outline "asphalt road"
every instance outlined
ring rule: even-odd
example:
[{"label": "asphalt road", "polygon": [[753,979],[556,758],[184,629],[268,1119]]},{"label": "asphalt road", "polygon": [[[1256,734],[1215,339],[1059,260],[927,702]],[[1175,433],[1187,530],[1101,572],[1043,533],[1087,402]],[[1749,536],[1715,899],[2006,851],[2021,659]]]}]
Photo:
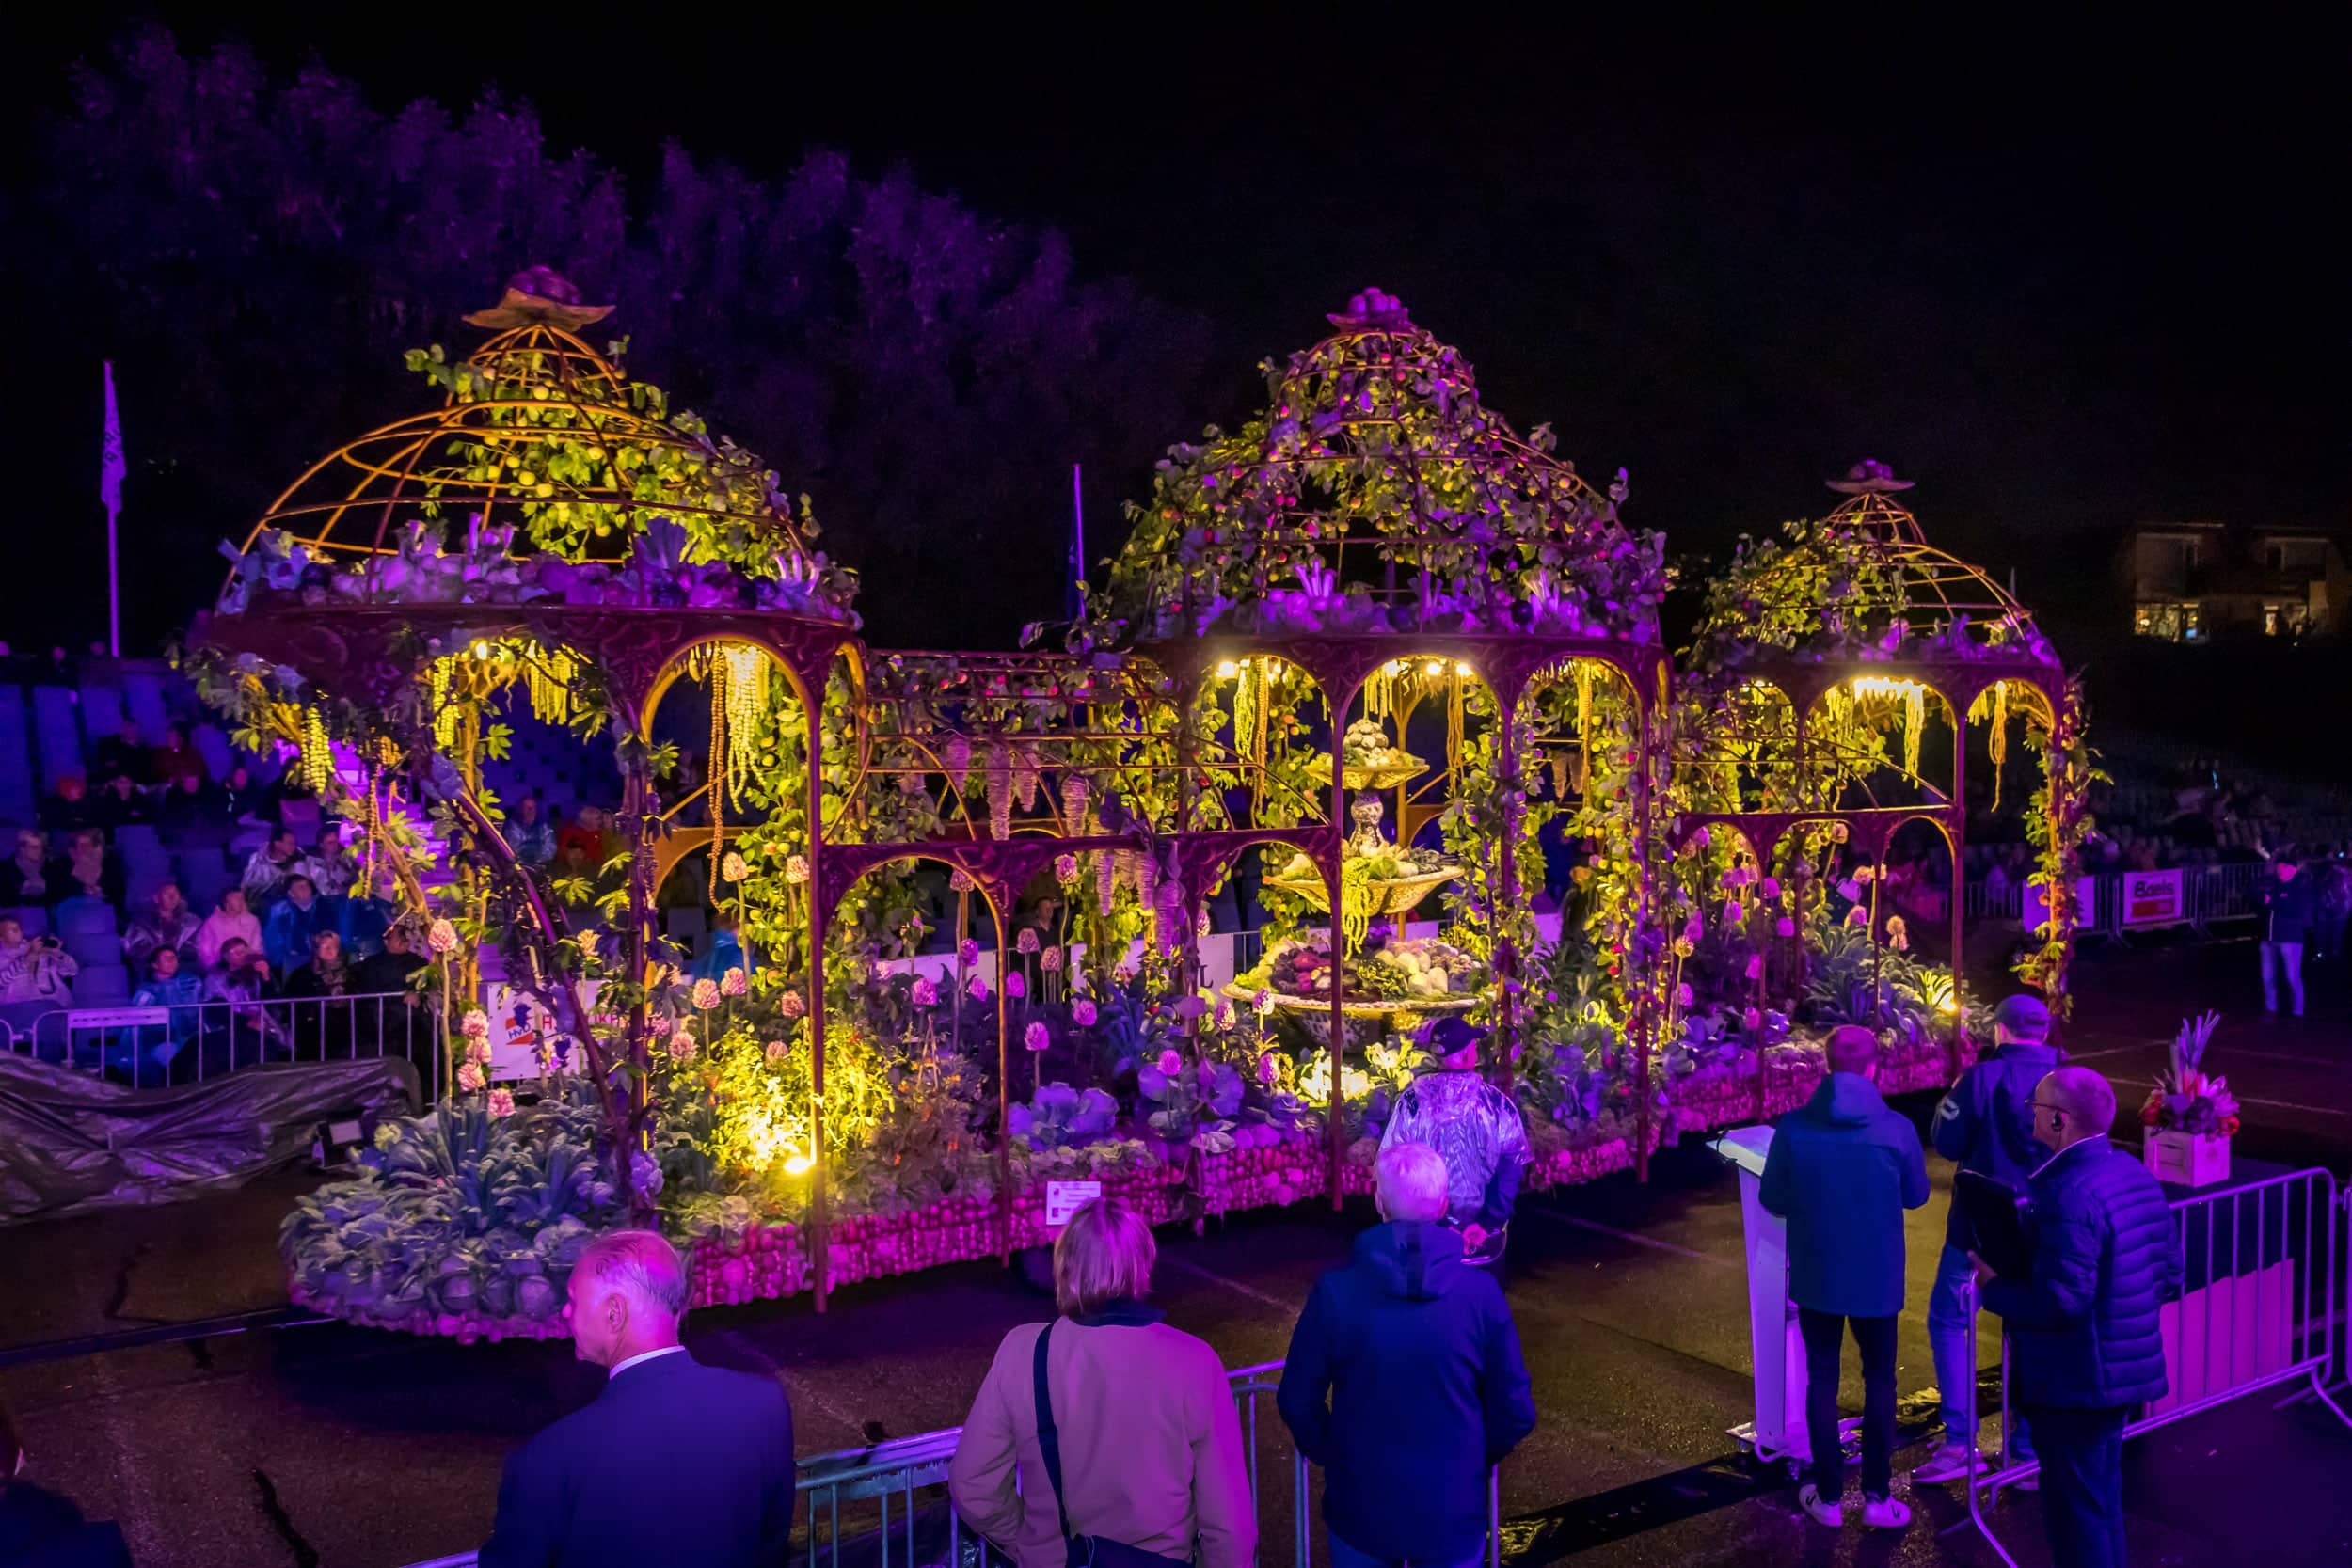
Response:
[{"label": "asphalt road", "polygon": [[[142,1565],[392,1567],[474,1545],[488,1526],[501,1458],[516,1440],[593,1395],[598,1374],[571,1361],[567,1343],[465,1347],[319,1323],[73,1354],[50,1354],[61,1340],[282,1307],[274,1231],[302,1177],[285,1177],[214,1200],[0,1230],[0,1392],[27,1439],[37,1474],[123,1525]],[[1502,1472],[1509,1554],[1523,1564],[1987,1563],[1998,1560],[1966,1529],[1962,1500],[1947,1488],[1920,1489],[1908,1532],[1820,1531],[1797,1513],[1789,1486],[1741,1459],[1726,1431],[1748,1417],[1749,1358],[1736,1186],[1721,1164],[1688,1140],[1642,1186],[1620,1177],[1527,1206],[1514,1231],[1510,1293],[1534,1379],[1542,1424]],[[697,1313],[689,1335],[698,1355],[779,1377],[790,1391],[803,1453],[956,1424],[997,1341],[1011,1325],[1047,1316],[1046,1302],[993,1266],[970,1265],[842,1291],[826,1316],[792,1303]],[[2249,1109],[2239,1154],[2345,1170],[2352,1154],[2352,1029],[2341,987],[2318,990],[2303,1025],[2260,1020],[2249,943],[2093,952],[2082,963],[2074,1054],[2116,1078],[2129,1118],[2181,1014],[2212,1005],[2229,1014],[2215,1050]],[[2136,1441],[2127,1465],[2135,1562],[2185,1564],[2291,1564],[2352,1562],[2352,1434],[2314,1402],[2281,1388]],[[1165,1239],[1155,1292],[1174,1323],[1205,1337],[1234,1366],[1279,1358],[1306,1291],[1370,1216],[1301,1208]],[[1911,1224],[1911,1303],[1899,1347],[1908,1430],[1923,1433],[1932,1378],[1920,1316],[1943,1227],[1941,1196]],[[1288,1453],[1270,1408],[1263,1423],[1268,1561],[1288,1560]],[[2020,1563],[2043,1563],[2034,1498],[2007,1497],[1994,1519]],[[1904,1102],[1924,1122],[1932,1096]]]}]

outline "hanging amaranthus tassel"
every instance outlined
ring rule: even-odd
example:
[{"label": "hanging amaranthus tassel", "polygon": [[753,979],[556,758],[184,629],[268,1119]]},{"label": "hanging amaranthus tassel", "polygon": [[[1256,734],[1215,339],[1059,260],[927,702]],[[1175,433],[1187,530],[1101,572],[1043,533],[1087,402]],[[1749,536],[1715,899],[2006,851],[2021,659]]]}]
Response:
[{"label": "hanging amaranthus tassel", "polygon": [[1084,774],[1070,772],[1063,775],[1060,782],[1060,799],[1064,832],[1073,836],[1087,836],[1089,832],[1089,786]]},{"label": "hanging amaranthus tassel", "polygon": [[[765,653],[751,644],[731,643],[723,646],[713,662],[714,704],[723,703],[726,721],[724,765],[729,791],[739,800],[755,772],[759,752],[760,728],[767,705],[768,685]],[[719,752],[714,752],[710,762],[714,784],[721,765]]]},{"label": "hanging amaranthus tassel", "polygon": [[1383,665],[1367,680],[1364,690],[1365,710],[1368,716],[1376,719],[1389,719],[1395,711],[1396,665],[1394,660]]},{"label": "hanging amaranthus tassel", "polygon": [[333,777],[334,768],[331,746],[318,710],[313,707],[304,710],[300,756],[301,778],[313,793],[325,794]]},{"label": "hanging amaranthus tassel", "polygon": [[1025,740],[1013,745],[1013,768],[1011,783],[1014,796],[1023,811],[1031,812],[1035,810],[1041,779],[1041,760],[1036,743]]},{"label": "hanging amaranthus tassel", "polygon": [[1908,687],[1905,696],[1905,724],[1904,744],[1905,770],[1915,778],[1918,776],[1921,741],[1924,728],[1926,689],[1923,686],[1914,683]]},{"label": "hanging amaranthus tassel", "polygon": [[571,683],[577,673],[577,664],[564,649],[544,650],[534,643],[526,648],[523,659],[526,683],[533,714],[544,723],[567,724],[572,713]]},{"label": "hanging amaranthus tassel", "polygon": [[1107,918],[1114,909],[1120,866],[1119,852],[1104,851],[1095,854],[1098,913]]},{"label": "hanging amaranthus tassel", "polygon": [[960,793],[964,787],[968,776],[973,748],[968,737],[959,733],[950,736],[943,749],[943,759],[952,789]]},{"label": "hanging amaranthus tassel", "polygon": [[430,676],[430,697],[433,708],[435,737],[440,750],[447,752],[455,746],[459,714],[457,705],[450,701],[453,661],[449,657],[434,661]]},{"label": "hanging amaranthus tassel", "polygon": [[1994,785],[1992,805],[1996,813],[2000,808],[2006,750],[2007,718],[2006,681],[1996,681],[1994,686],[1989,751],[1994,768]]},{"label": "hanging amaranthus tassel", "polygon": [[1463,680],[1458,670],[1450,674],[1447,752],[1449,773],[1459,773],[1465,726],[1465,691]]},{"label": "hanging amaranthus tassel", "polygon": [[1011,837],[1011,815],[1013,784],[1010,759],[1007,748],[997,743],[988,743],[985,752],[985,784],[992,836],[1001,841]]},{"label": "hanging amaranthus tassel", "polygon": [[1580,796],[1589,788],[1590,760],[1592,750],[1592,705],[1595,671],[1588,662],[1579,661],[1576,666],[1578,689],[1578,731],[1579,748],[1576,757],[1575,786]]},{"label": "hanging amaranthus tassel", "polygon": [[1245,668],[1236,682],[1233,701],[1232,743],[1236,756],[1245,756],[1248,754],[1257,719],[1253,704],[1259,687],[1253,672]]}]

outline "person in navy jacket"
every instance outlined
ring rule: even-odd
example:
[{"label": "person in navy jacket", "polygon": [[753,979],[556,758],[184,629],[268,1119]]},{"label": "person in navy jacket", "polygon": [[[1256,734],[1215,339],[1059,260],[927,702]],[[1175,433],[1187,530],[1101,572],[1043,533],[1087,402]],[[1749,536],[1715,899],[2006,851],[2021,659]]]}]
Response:
[{"label": "person in navy jacket", "polygon": [[1887,1108],[1875,1084],[1879,1042],[1870,1029],[1849,1024],[1832,1030],[1824,1047],[1829,1074],[1807,1103],[1783,1119],[1774,1132],[1759,1188],[1763,1209],[1788,1221],[1788,1291],[1797,1307],[1807,1365],[1806,1428],[1812,1453],[1812,1478],[1799,1488],[1799,1502],[1819,1524],[1843,1524],[1844,1463],[1837,1432],[1841,1346],[1849,1323],[1860,1352],[1865,1384],[1862,1478],[1865,1523],[1897,1529],[1909,1523],[1909,1506],[1890,1495],[1894,1434],[1897,1320],[1904,1307],[1906,1252],[1903,1213],[1927,1203],[1930,1194],[1921,1145],[1912,1122]]},{"label": "person in navy jacket", "polygon": [[1302,1455],[1325,1469],[1324,1513],[1334,1568],[1362,1568],[1406,1563],[1439,1568],[1483,1561],[1490,1470],[1534,1428],[1535,1412],[1517,1330],[1501,1288],[1486,1270],[1464,1265],[1462,1236],[1446,1225],[1449,1175],[1444,1157],[1422,1144],[1397,1144],[1380,1152],[1375,1200],[1386,1222],[1357,1236],[1352,1260],[1319,1278],[1295,1329],[1277,1396],[1278,1407]]},{"label": "person in navy jacket", "polygon": [[2091,1069],[2058,1068],[2040,1082],[2031,1101],[2035,1137],[2057,1151],[2030,1178],[2031,1276],[2012,1280],[1975,1259],[1984,1307],[2004,1318],[2010,1338],[2013,1393],[2031,1425],[2041,1467],[2042,1513],[2053,1559],[2062,1568],[2121,1568],[2125,1561],[2121,1465],[2122,1431],[2134,1405],[2162,1397],[2168,1388],[2160,1307],[2181,1295],[2184,1264],[2177,1227],[2161,1186],[2139,1160],[2113,1147],[2108,1137],[2117,1104],[2111,1085]]},{"label": "person in navy jacket", "polygon": [[571,1275],[566,1311],[580,1358],[609,1369],[607,1383],[594,1402],[552,1424],[510,1456],[503,1472],[493,1531],[479,1552],[479,1568],[638,1568],[658,1563],[713,1568],[768,1568],[786,1561],[795,1502],[792,1421],[785,1390],[767,1377],[702,1366],[678,1342],[688,1280],[675,1249],[656,1232],[625,1230],[600,1237],[584,1249]]}]

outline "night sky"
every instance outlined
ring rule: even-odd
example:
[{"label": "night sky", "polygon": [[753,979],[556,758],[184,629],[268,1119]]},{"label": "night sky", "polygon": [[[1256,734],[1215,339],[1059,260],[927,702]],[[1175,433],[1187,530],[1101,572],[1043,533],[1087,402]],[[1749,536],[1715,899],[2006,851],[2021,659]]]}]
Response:
[{"label": "night sky", "polygon": [[[733,8],[637,8],[628,29],[592,8],[410,15],[311,8],[234,16],[167,7],[160,13],[191,46],[235,35],[288,69],[313,53],[391,104],[422,94],[459,104],[489,86],[535,103],[557,145],[583,144],[632,171],[651,168],[663,140],[772,173],[818,145],[846,150],[866,173],[901,164],[988,214],[1059,227],[1088,274],[1121,273],[1215,321],[1232,376],[1201,422],[1252,407],[1256,359],[1307,344],[1351,290],[1377,282],[1477,363],[1489,401],[1523,426],[1550,420],[1564,453],[1597,474],[1629,467],[1637,515],[1690,553],[1827,503],[1820,480],[1867,453],[1921,482],[1913,498],[1937,541],[2017,571],[2029,599],[2062,594],[2048,537],[2165,515],[2333,524],[2345,521],[2346,32],[2343,23],[2051,31],[2055,8],[1943,24],[1884,17],[1867,28],[1725,29],[1712,17],[1658,29],[1502,27],[1500,8],[1295,8],[1279,23],[1196,8],[970,29],[910,21],[860,36],[774,23],[721,23]],[[65,58],[101,52],[115,19],[86,9],[14,73],[19,107],[56,100]],[[1141,472],[1103,489],[1140,496]]]}]

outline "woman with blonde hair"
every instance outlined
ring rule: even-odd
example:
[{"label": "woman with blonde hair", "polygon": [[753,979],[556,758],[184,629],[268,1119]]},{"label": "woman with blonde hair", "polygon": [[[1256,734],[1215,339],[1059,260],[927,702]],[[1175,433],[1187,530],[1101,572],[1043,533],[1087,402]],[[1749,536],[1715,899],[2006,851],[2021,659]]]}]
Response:
[{"label": "woman with blonde hair", "polygon": [[1020,1568],[1248,1568],[1257,1535],[1236,1412],[1224,1368],[1208,1344],[1161,1323],[1161,1313],[1144,1304],[1156,1250],[1149,1227],[1125,1204],[1105,1197],[1073,1214],[1053,1249],[1057,1320],[1017,1327],[1003,1341],[967,1418],[949,1473],[950,1493],[963,1521],[1010,1553]]}]

